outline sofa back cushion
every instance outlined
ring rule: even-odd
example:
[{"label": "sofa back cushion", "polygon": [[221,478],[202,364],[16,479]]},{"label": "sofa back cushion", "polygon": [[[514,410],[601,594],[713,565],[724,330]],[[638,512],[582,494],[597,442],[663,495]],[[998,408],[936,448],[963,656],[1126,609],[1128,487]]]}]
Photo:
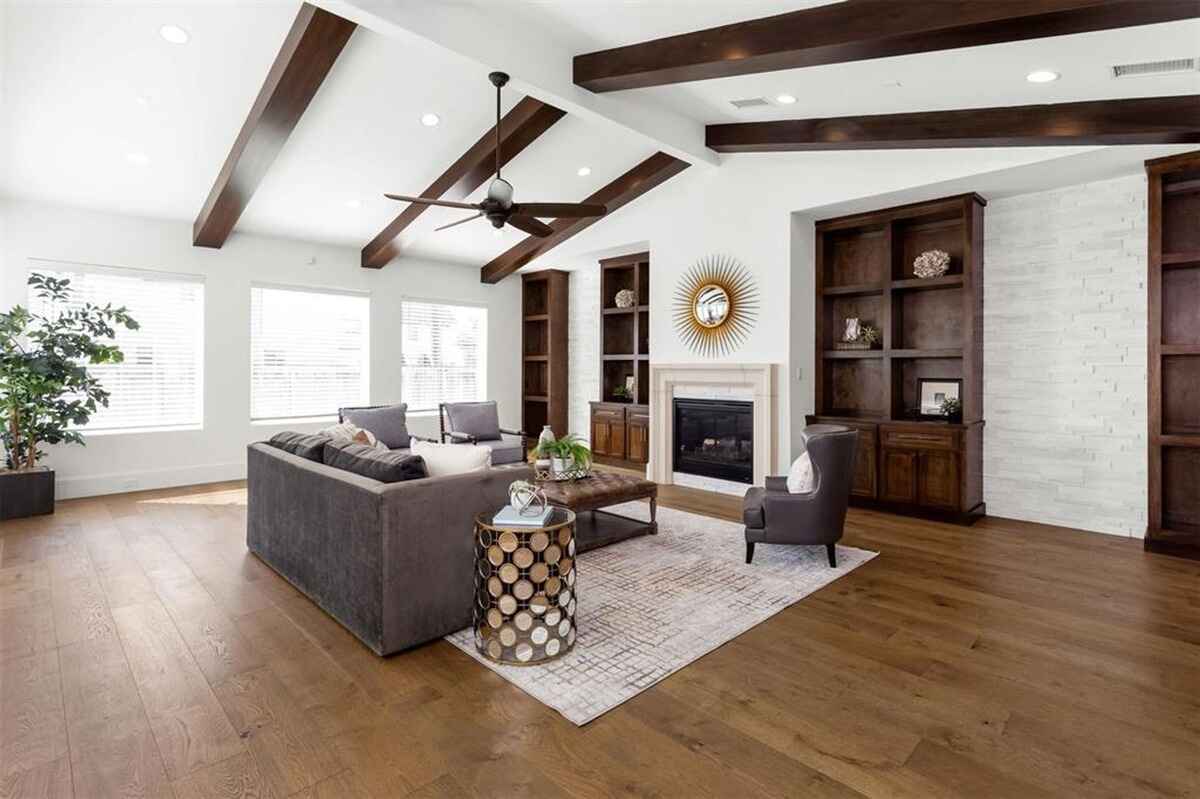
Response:
[{"label": "sofa back cushion", "polygon": [[357,443],[327,442],[324,448],[324,463],[329,466],[347,471],[385,483],[391,483],[424,478],[427,474],[424,462],[420,456],[407,453],[388,451]]},{"label": "sofa back cushion", "polygon": [[272,446],[311,461],[322,462],[325,444],[332,440],[327,436],[316,434],[307,434],[291,431],[284,431],[274,435],[267,443]]},{"label": "sofa back cushion", "polygon": [[470,435],[481,441],[501,440],[501,435],[499,425],[497,404],[494,400],[485,402],[472,402],[446,403],[445,408],[449,431]]},{"label": "sofa back cushion", "polygon": [[370,432],[389,449],[407,449],[410,445],[410,435],[406,426],[406,417],[407,403],[374,408],[344,408],[339,411],[342,419]]},{"label": "sofa back cushion", "polygon": [[441,444],[418,440],[414,440],[411,452],[423,459],[429,477],[437,477],[486,470],[491,467],[491,451],[489,447],[464,444]]}]

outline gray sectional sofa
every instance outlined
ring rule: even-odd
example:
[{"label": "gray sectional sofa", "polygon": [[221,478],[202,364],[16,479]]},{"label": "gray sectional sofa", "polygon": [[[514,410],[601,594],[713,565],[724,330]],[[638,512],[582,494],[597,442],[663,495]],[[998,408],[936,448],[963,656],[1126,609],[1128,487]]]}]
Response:
[{"label": "gray sectional sofa", "polygon": [[380,656],[401,651],[471,625],[472,618],[474,554],[472,540],[474,515],[506,505],[508,484],[517,479],[533,479],[529,466],[521,464],[456,475],[385,483],[291,453],[265,443],[253,443],[248,450],[248,517],[247,544],[250,550],[331,615]]}]

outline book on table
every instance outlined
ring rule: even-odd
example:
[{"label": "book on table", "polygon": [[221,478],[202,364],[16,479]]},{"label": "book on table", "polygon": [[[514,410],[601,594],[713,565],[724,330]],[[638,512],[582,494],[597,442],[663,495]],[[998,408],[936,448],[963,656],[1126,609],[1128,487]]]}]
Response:
[{"label": "book on table", "polygon": [[503,508],[494,515],[492,524],[498,526],[508,525],[537,527],[544,526],[553,511],[552,506],[547,506],[531,515],[527,512],[523,514],[515,507],[508,505]]}]

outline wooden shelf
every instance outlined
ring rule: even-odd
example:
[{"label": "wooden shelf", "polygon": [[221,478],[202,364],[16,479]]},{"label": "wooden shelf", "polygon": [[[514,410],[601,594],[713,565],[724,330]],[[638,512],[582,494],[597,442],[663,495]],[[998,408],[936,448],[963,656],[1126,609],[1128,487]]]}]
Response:
[{"label": "wooden shelf", "polygon": [[884,286],[877,284],[858,284],[824,288],[822,292],[823,296],[849,296],[879,294],[883,292]]},{"label": "wooden shelf", "polygon": [[637,309],[633,307],[628,308],[602,308],[602,314],[607,315],[622,315],[635,313]]},{"label": "wooden shelf", "polygon": [[549,398],[544,395],[525,395],[524,400],[528,402],[538,402],[545,403],[549,402]]},{"label": "wooden shelf", "polygon": [[1186,345],[1169,345],[1165,344],[1160,347],[1161,354],[1165,356],[1192,355],[1200,355],[1200,344]]},{"label": "wooden shelf", "polygon": [[1163,268],[1182,268],[1195,265],[1200,267],[1200,251],[1185,251],[1181,252],[1162,253],[1162,262]]},{"label": "wooden shelf", "polygon": [[927,358],[961,358],[963,354],[963,348],[920,349],[894,349],[887,351],[888,355],[894,358],[914,359]]},{"label": "wooden shelf", "polygon": [[963,286],[963,275],[957,274],[931,278],[916,278],[891,281],[892,290],[922,290],[954,288]]},{"label": "wooden shelf", "polygon": [[885,351],[876,349],[877,350],[825,350],[822,357],[833,360],[844,359],[861,359],[882,358]]},{"label": "wooden shelf", "polygon": [[605,354],[601,356],[603,361],[629,361],[631,362],[636,360],[636,356],[631,353],[626,354]]},{"label": "wooden shelf", "polygon": [[522,382],[521,428],[535,436],[548,424],[560,435],[567,432],[569,414],[567,404],[569,366],[567,356],[569,301],[569,274],[560,270],[546,270],[522,275],[522,329],[520,378]]},{"label": "wooden shelf", "polygon": [[529,362],[548,362],[550,356],[546,355],[525,355],[523,357],[524,361]]},{"label": "wooden shelf", "polygon": [[529,322],[548,321],[549,319],[549,314],[532,314],[523,316],[523,321]]}]

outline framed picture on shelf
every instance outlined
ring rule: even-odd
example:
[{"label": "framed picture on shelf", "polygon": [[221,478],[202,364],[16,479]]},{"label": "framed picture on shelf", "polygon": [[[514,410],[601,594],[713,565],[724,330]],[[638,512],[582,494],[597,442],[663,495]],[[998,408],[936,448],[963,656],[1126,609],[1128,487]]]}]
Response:
[{"label": "framed picture on shelf", "polygon": [[[935,420],[944,421],[953,417],[961,415],[961,398],[962,380],[951,378],[918,378],[919,418],[927,420]],[[952,412],[948,413],[945,406],[948,401],[953,401],[952,405],[958,408],[957,413]]]}]

